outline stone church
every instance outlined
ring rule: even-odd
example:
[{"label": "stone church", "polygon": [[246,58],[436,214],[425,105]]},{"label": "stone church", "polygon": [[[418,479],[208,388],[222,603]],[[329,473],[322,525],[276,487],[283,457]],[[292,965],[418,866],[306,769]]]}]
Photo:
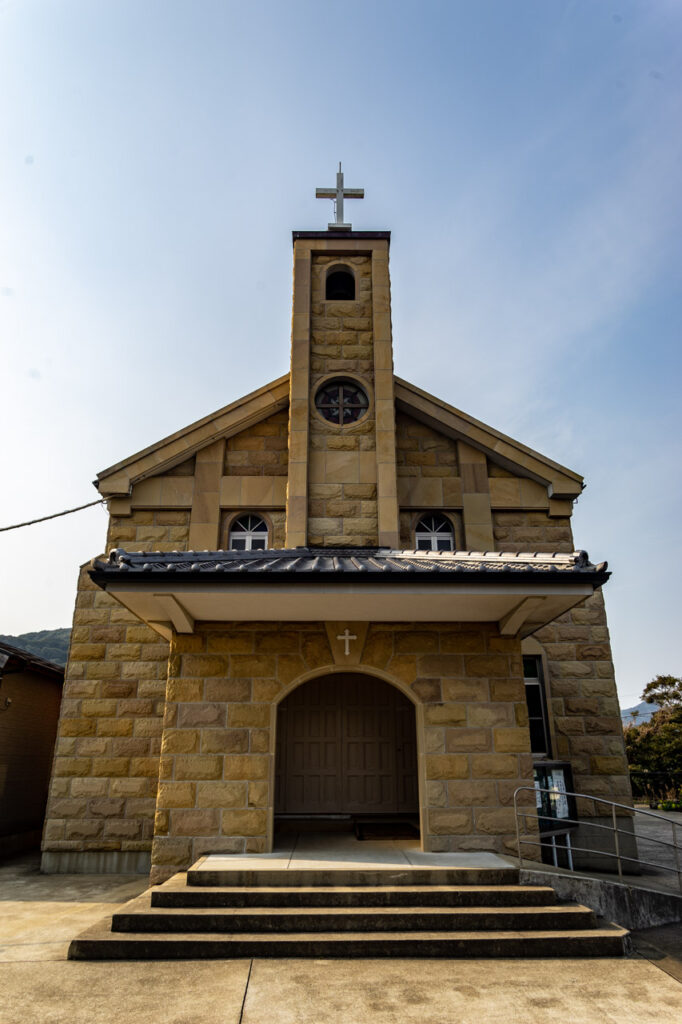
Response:
[{"label": "stone church", "polygon": [[[424,850],[516,852],[514,792],[534,811],[533,780],[563,779],[559,788],[626,801],[630,792],[602,591],[609,573],[576,548],[571,529],[572,505],[583,489],[582,476],[395,375],[393,366],[388,231],[354,231],[343,219],[343,197],[354,197],[339,174],[335,191],[337,218],[326,231],[293,231],[293,304],[290,373],[99,473],[95,484],[109,505],[108,553],[81,569],[43,842],[43,871],[151,871],[152,882],[162,880],[208,853],[270,852],[280,828],[357,827],[358,822],[410,822]],[[586,802],[577,801],[578,817],[592,813]]]}]

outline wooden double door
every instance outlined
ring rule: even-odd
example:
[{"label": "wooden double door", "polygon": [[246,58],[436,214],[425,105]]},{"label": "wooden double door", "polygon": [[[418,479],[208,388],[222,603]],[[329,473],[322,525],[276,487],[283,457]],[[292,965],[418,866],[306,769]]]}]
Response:
[{"label": "wooden double door", "polygon": [[371,676],[346,673],[321,677],[300,686],[281,703],[278,710],[276,776],[276,812],[283,814],[401,814],[418,812],[417,760],[415,711],[412,703],[393,686]]}]

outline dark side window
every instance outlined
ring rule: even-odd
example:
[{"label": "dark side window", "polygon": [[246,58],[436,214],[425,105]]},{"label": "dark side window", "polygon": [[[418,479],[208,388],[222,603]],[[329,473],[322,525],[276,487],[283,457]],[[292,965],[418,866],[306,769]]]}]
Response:
[{"label": "dark side window", "polygon": [[541,657],[537,655],[523,655],[524,677],[532,753],[536,756],[550,758],[552,756],[546,694]]}]

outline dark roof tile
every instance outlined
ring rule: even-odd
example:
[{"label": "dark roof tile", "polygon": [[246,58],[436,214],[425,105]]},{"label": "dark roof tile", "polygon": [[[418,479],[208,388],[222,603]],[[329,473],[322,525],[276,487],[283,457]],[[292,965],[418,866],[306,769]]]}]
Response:
[{"label": "dark roof tile", "polygon": [[579,574],[608,578],[607,563],[593,565],[584,551],[568,553],[527,553],[452,551],[440,552],[370,548],[298,548],[281,550],[241,551],[133,552],[115,548],[106,560],[94,560],[92,575],[96,581],[125,573],[134,576],[161,573],[195,577],[214,573],[228,576],[235,573],[273,576],[286,573],[296,577],[322,574],[329,578],[360,574],[383,574],[399,578],[404,572],[425,575],[475,574],[481,577],[503,574],[542,576],[546,574]]}]

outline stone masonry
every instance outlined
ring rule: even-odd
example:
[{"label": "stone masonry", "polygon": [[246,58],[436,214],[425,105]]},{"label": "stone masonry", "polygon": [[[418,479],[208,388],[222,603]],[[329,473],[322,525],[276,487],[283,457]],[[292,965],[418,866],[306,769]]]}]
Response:
[{"label": "stone masonry", "polygon": [[[170,658],[152,863],[152,882],[160,882],[207,852],[264,852],[272,846],[272,831],[276,706],[300,679],[336,669],[323,625],[270,622],[199,627],[195,635],[175,638]],[[356,671],[376,672],[405,692],[416,705],[424,848],[437,851],[482,849],[510,853],[514,828],[512,799],[515,788],[533,779],[519,641],[500,637],[493,628],[446,626],[417,629],[403,623],[371,626]]]},{"label": "stone masonry", "polygon": [[[603,595],[599,593],[538,632],[535,637],[542,647],[546,658],[548,700],[550,707],[550,725],[556,758],[570,760],[576,791],[625,803],[630,797],[630,783],[622,736],[622,728]],[[572,551],[574,547],[569,517],[550,518],[545,512],[498,512],[494,517],[496,542],[499,550]],[[581,806],[580,815],[594,816],[595,805],[585,800]]]},{"label": "stone masonry", "polygon": [[[565,553],[574,549],[570,516],[582,478],[393,375],[387,232],[343,237],[301,233],[295,238],[291,373],[107,470],[98,479],[111,511],[106,547],[148,551],[209,550],[227,546],[231,522],[244,511],[266,519],[270,546],[415,546],[414,527],[423,513],[442,512],[451,520],[458,549]],[[146,870],[151,860],[157,882],[208,850],[263,852],[272,841],[275,730],[278,702],[300,681],[338,669],[323,622],[196,623],[192,634],[152,630],[90,581],[86,565],[80,575],[43,843],[45,870]],[[429,850],[482,849],[510,852],[514,847],[513,790],[533,779],[521,653],[542,653],[554,755],[571,762],[578,791],[628,802],[629,787],[608,631],[601,592],[530,637],[504,636],[491,624],[357,623],[365,644],[355,671],[374,673],[401,689],[415,703],[423,845]],[[323,380],[347,376],[360,380],[371,399],[367,415],[347,428],[330,424],[315,411],[312,398]],[[353,270],[356,300],[325,301],[326,273],[341,264]]]},{"label": "stone masonry", "polygon": [[[398,413],[396,417],[396,451],[397,473],[399,479],[437,480],[441,485],[429,504],[430,509],[437,508],[447,514],[453,526],[456,548],[464,547],[461,514],[461,489],[449,494],[443,488],[444,483],[458,477],[459,473],[456,442],[404,413]],[[411,511],[400,508],[400,540],[402,548],[409,549],[415,545],[414,535],[417,522],[426,509]]]},{"label": "stone masonry", "polygon": [[[321,417],[311,399],[309,417],[309,439],[310,453],[308,499],[308,542],[313,545],[345,545],[364,546],[378,543],[376,471],[376,429],[373,402],[368,416],[341,431]],[[364,382],[371,396],[374,379],[372,321],[372,291],[371,258],[367,256],[353,256],[343,261],[334,256],[315,255],[312,263],[311,347],[310,378],[311,398],[325,379],[347,375]],[[354,274],[356,283],[356,300],[343,302],[324,301],[327,271],[340,265],[348,266]]]},{"label": "stone masonry", "polygon": [[[42,847],[48,854],[117,853],[120,870],[132,870],[144,864],[151,846],[158,780],[158,769],[166,691],[169,644],[93,584],[84,565],[80,573]],[[138,510],[130,517],[111,516],[106,548],[126,545],[140,551],[153,545],[158,550],[186,549],[189,513],[165,510],[155,512]],[[93,871],[103,861],[92,859]]]}]

